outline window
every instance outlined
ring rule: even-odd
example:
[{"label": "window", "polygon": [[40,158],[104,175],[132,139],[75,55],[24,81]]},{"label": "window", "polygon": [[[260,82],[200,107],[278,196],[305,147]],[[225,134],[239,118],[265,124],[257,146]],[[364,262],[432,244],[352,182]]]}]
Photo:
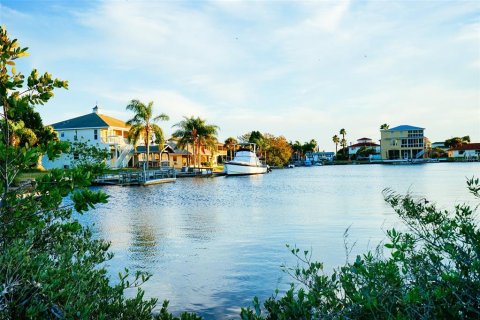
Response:
[{"label": "window", "polygon": [[94,131],[94,140],[98,140],[98,131],[96,128]]},{"label": "window", "polygon": [[74,154],[74,160],[78,160],[79,159],[79,155],[76,151]]},{"label": "window", "polygon": [[61,132],[60,136],[63,138],[64,136],[64,132]]}]

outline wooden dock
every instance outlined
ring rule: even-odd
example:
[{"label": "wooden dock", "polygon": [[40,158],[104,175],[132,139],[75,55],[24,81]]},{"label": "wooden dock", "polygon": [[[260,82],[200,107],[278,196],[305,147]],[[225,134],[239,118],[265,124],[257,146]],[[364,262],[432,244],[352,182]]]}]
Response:
[{"label": "wooden dock", "polygon": [[100,185],[116,185],[127,186],[140,185],[144,186],[163,183],[176,181],[176,173],[175,169],[171,168],[162,168],[162,169],[142,171],[121,172],[115,173],[111,173],[100,176],[95,180],[95,184]]}]

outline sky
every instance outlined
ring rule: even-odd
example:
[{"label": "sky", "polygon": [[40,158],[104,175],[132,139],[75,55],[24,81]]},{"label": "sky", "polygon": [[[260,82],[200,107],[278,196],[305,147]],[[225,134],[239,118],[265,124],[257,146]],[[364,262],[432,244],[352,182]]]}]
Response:
[{"label": "sky", "polygon": [[320,150],[334,151],[332,136],[346,128],[348,143],[364,137],[380,140],[379,126],[385,122],[392,127],[405,124],[426,128],[425,134],[433,142],[470,134],[473,142],[480,142],[480,1],[161,1],[114,1],[0,0],[0,22],[21,45],[29,47],[30,57],[19,60],[17,69],[27,74],[34,68],[69,81],[69,90],[58,90],[48,104],[38,107],[46,125],[89,113],[97,103],[105,114],[124,120],[133,117],[125,108],[130,100],[153,101],[156,114],[166,113],[171,119],[160,124],[168,136],[176,129],[172,127],[186,116],[198,116],[219,127],[219,141],[255,130],[284,136],[290,141],[318,141]]}]

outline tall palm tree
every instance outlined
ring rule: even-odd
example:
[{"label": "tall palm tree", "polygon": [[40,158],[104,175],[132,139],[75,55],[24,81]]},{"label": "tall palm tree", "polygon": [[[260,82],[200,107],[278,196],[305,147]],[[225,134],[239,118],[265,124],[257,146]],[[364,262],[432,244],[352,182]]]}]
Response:
[{"label": "tall palm tree", "polygon": [[196,166],[197,157],[198,155],[198,162],[200,165],[200,148],[203,146],[212,149],[216,147],[217,140],[216,136],[218,132],[218,126],[206,124],[206,121],[198,117],[194,117],[186,118],[173,126],[180,128],[171,135],[175,138],[178,138],[178,146],[182,148],[191,145],[193,146],[194,166]]},{"label": "tall palm tree", "polygon": [[127,105],[126,109],[134,112],[134,117],[125,123],[131,127],[128,133],[128,141],[136,147],[139,139],[143,138],[146,148],[146,168],[148,169],[149,156],[150,150],[150,143],[151,139],[160,146],[163,146],[164,142],[164,137],[163,130],[155,122],[162,120],[169,120],[169,116],[163,113],[157,116],[153,117],[153,100],[146,105],[138,100],[134,99]]},{"label": "tall palm tree", "polygon": [[345,157],[346,145],[345,135],[347,134],[347,133],[345,129],[343,127],[342,130],[341,128],[339,132],[342,136],[342,141],[341,146],[344,141],[344,147],[343,152]]},{"label": "tall palm tree", "polygon": [[338,145],[340,142],[340,138],[336,135],[335,134],[332,138],[332,140],[335,144],[336,148],[336,150],[335,154],[337,154],[338,150]]},{"label": "tall palm tree", "polygon": [[347,143],[346,139],[342,138],[340,142],[340,144],[343,148],[343,153],[345,157],[345,154]]},{"label": "tall palm tree", "polygon": [[234,158],[233,157],[233,153],[234,147],[238,142],[235,138],[231,137],[229,137],[224,141],[224,145],[230,153],[230,159]]}]

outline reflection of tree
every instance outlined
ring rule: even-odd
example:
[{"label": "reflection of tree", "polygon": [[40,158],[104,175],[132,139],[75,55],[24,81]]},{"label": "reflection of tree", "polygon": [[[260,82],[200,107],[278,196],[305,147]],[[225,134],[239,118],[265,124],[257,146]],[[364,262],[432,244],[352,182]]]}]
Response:
[{"label": "reflection of tree", "polygon": [[148,221],[148,214],[140,215],[136,217],[138,219],[132,219],[131,228],[131,232],[132,236],[129,250],[132,254],[132,260],[140,262],[143,267],[150,263],[150,264],[155,262],[158,248],[158,243],[156,231],[154,227],[154,224]]}]

